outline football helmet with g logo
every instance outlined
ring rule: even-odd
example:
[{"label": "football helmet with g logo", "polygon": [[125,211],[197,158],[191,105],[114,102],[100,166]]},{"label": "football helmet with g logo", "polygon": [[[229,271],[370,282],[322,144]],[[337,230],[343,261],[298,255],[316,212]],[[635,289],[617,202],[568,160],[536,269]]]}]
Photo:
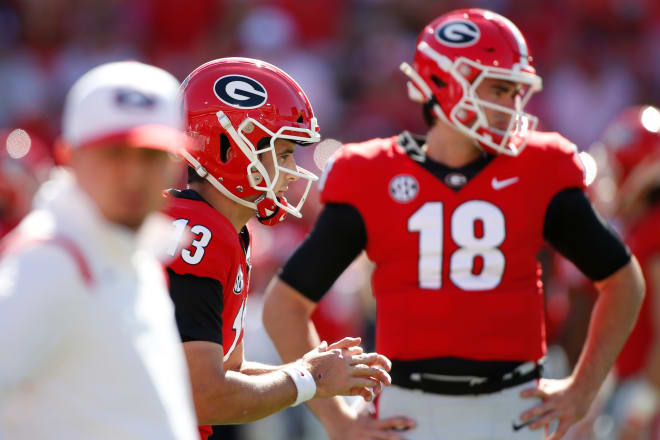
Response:
[{"label": "football helmet with g logo", "polygon": [[[280,69],[266,62],[247,58],[224,58],[208,62],[195,69],[183,82],[181,88],[187,129],[193,140],[183,155],[190,166],[224,195],[237,203],[254,209],[260,221],[266,224],[278,224],[286,212],[300,218],[300,212],[313,181],[318,179],[316,175],[300,167],[290,169],[278,164],[275,147],[276,139],[286,139],[303,146],[319,142],[320,138],[317,121],[306,94],[292,78]],[[307,181],[307,186],[297,203],[288,202],[283,198],[279,199],[273,190],[281,173],[287,173]],[[270,175],[259,159],[265,154],[271,154],[275,165],[274,175]]]},{"label": "football helmet with g logo", "polygon": [[[400,67],[409,78],[408,91],[411,99],[425,104],[433,117],[439,118],[475,140],[484,150],[497,154],[518,155],[525,146],[528,133],[536,127],[538,121],[536,117],[524,112],[524,107],[533,93],[542,90],[542,79],[536,74],[525,38],[516,26],[506,18],[496,13],[481,9],[461,9],[442,15],[426,26],[418,38],[416,50],[412,67],[404,62]],[[510,81],[516,84],[518,89],[514,108],[508,108],[479,98],[476,92],[479,85],[487,78]],[[490,126],[484,110],[488,108],[509,115],[508,129],[503,130]]]},{"label": "football helmet with g logo", "polygon": [[594,184],[595,198],[600,210],[610,215],[621,215],[627,218],[634,217],[643,211],[650,198],[660,196],[660,134],[660,110],[656,107],[647,105],[629,107],[620,112],[606,127],[600,140],[590,147],[590,154],[595,158],[598,165],[598,176]]}]

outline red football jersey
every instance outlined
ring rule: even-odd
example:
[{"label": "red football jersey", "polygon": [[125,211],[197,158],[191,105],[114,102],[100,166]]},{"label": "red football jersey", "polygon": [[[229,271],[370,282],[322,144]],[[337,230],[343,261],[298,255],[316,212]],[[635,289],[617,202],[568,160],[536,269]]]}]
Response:
[{"label": "red football jersey", "polygon": [[333,158],[322,180],[322,202],[350,203],[361,213],[367,233],[366,253],[376,266],[371,285],[377,301],[376,347],[378,352],[396,360],[410,360],[440,357],[455,357],[478,360],[505,360],[518,361],[537,360],[545,354],[545,335],[541,271],[536,256],[543,243],[543,228],[546,209],[552,197],[564,188],[584,188],[583,169],[574,145],[556,133],[535,132],[519,157],[497,156],[456,192],[417,162],[425,159],[416,143],[407,141],[406,146],[413,151],[408,154],[395,137],[345,145]]},{"label": "red football jersey", "polygon": [[654,301],[658,301],[657,292],[653,292],[653,284],[649,282],[648,265],[651,259],[660,257],[660,208],[656,208],[647,214],[628,231],[626,238],[632,252],[637,258],[641,266],[646,282],[646,294],[636,323],[629,337],[616,362],[616,370],[619,377],[623,379],[636,374],[641,373],[646,364],[654,340],[653,319],[652,313]]},{"label": "red football jersey", "polygon": [[223,303],[222,318],[222,338],[225,362],[242,339],[249,281],[249,245],[244,252],[240,238],[230,221],[204,201],[168,196],[168,205],[164,213],[173,218],[173,239],[168,251],[173,258],[168,267],[176,273],[183,275],[188,274],[218,280],[222,286]]},{"label": "red football jersey", "polygon": [[[244,241],[227,218],[202,200],[177,197],[168,194],[168,201],[165,213],[172,218],[173,231],[172,240],[168,250],[169,255],[174,258],[167,267],[181,275],[189,274],[219,280],[223,291],[217,293],[223,295],[222,328],[223,361],[227,361],[243,337],[250,271],[250,255],[249,238]],[[199,426],[200,439],[205,440],[213,433],[212,426]]]}]

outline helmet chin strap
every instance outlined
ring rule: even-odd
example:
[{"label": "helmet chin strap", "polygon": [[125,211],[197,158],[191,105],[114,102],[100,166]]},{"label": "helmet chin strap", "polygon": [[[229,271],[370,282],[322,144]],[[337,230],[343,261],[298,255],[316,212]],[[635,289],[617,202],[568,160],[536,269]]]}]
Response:
[{"label": "helmet chin strap", "polygon": [[[232,193],[213,176],[206,171],[206,170],[194,157],[184,150],[182,154],[185,158],[195,169],[198,175],[206,180],[215,188],[228,198],[255,211],[257,219],[264,225],[271,226],[278,224],[287,218],[287,210],[282,210],[268,194],[264,193],[253,202],[237,197]],[[277,202],[288,207],[287,200],[283,198]]]},{"label": "helmet chin strap", "polygon": [[[182,154],[187,161],[194,167],[198,175],[206,180],[216,189],[229,199],[254,210],[260,223],[269,226],[273,226],[285,220],[288,211],[280,208],[273,198],[269,197],[269,194],[264,193],[253,202],[237,197],[232,193],[204,168],[194,157],[184,150]],[[287,207],[289,206],[284,196],[277,202]]]},{"label": "helmet chin strap", "polygon": [[260,223],[269,226],[274,226],[284,221],[287,216],[287,210],[281,209],[279,205],[288,206],[288,203],[284,197],[278,198],[277,202],[262,194],[255,202],[257,205],[256,217]]}]

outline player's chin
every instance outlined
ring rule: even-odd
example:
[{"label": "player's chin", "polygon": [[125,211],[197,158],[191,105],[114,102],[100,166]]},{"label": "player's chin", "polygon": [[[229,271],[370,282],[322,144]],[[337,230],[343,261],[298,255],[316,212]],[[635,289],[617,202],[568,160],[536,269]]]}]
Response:
[{"label": "player's chin", "polygon": [[145,217],[133,217],[129,218],[125,218],[120,221],[116,222],[130,229],[135,230],[139,229],[143,223],[145,219]]}]

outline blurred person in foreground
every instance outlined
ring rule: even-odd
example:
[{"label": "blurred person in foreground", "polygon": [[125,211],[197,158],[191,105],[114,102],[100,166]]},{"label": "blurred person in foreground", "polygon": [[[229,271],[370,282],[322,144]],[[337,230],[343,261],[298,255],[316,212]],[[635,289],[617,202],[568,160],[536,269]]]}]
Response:
[{"label": "blurred person in foreground", "polygon": [[[634,324],[645,291],[638,263],[623,243],[595,212],[585,193],[585,179],[576,146],[558,134],[534,131],[538,119],[523,110],[531,95],[542,88],[525,40],[516,26],[503,16],[483,9],[463,9],[444,14],[426,26],[418,39],[413,66],[402,64],[411,98],[423,104],[423,115],[430,128],[425,137],[404,132],[395,137],[342,146],[327,165],[321,183],[324,208],[312,232],[286,264],[266,294],[263,316],[264,324],[285,361],[300,355],[318,342],[309,318],[316,304],[335,279],[363,249],[376,266],[371,282],[377,302],[376,350],[392,359],[392,386],[382,391],[375,409],[378,420],[336,399],[309,403],[333,439],[421,439],[442,438],[482,440],[544,439],[551,423],[558,426],[549,439],[559,440],[571,425],[584,416]],[[546,350],[542,287],[537,254],[545,241],[567,257],[594,282],[600,293],[580,360],[569,377],[557,380],[541,379],[541,363]]]},{"label": "blurred person in foreground", "polygon": [[[271,366],[244,359],[243,338],[251,267],[250,258],[251,237],[246,224],[254,215],[263,225],[274,226],[284,221],[288,214],[298,217],[310,187],[318,177],[295,164],[294,152],[297,146],[313,145],[320,140],[317,122],[307,97],[295,81],[279,68],[262,61],[246,58],[225,58],[208,62],[194,70],[182,83],[183,108],[192,142],[182,153],[189,166],[187,190],[169,190],[167,214],[173,218],[173,240],[168,252],[174,259],[167,269],[171,296],[175,304],[177,321],[190,371],[194,400],[203,439],[212,434],[212,425],[247,423],[316,397],[343,395],[360,395],[371,401],[383,383],[389,386],[389,360],[375,353],[363,353],[358,338],[345,338],[333,344],[319,343],[287,365]],[[297,203],[288,202],[284,195],[298,180],[305,185]]]},{"label": "blurred person in foreground", "polygon": [[82,76],[69,91],[63,113],[63,132],[58,149],[70,168],[60,170],[36,193],[35,208],[1,243],[0,275],[0,434],[12,439],[53,438],[120,439],[192,439],[197,437],[188,375],[162,267],[148,247],[149,235],[168,231],[155,219],[145,224],[148,215],[162,207],[162,190],[175,180],[178,166],[171,160],[171,153],[186,143],[180,112],[177,80],[162,69],[136,62],[120,62],[101,65]]},{"label": "blurred person in foreground", "polygon": [[[639,260],[646,283],[647,293],[641,308],[638,320],[616,361],[614,370],[615,388],[602,407],[605,417],[611,417],[613,422],[611,436],[620,440],[660,439],[660,316],[660,189],[660,110],[653,106],[636,106],[625,109],[608,125],[601,138],[590,150],[600,163],[599,176],[594,185],[594,197],[601,211],[619,225],[626,241]],[[593,414],[592,422],[599,414]]]}]

